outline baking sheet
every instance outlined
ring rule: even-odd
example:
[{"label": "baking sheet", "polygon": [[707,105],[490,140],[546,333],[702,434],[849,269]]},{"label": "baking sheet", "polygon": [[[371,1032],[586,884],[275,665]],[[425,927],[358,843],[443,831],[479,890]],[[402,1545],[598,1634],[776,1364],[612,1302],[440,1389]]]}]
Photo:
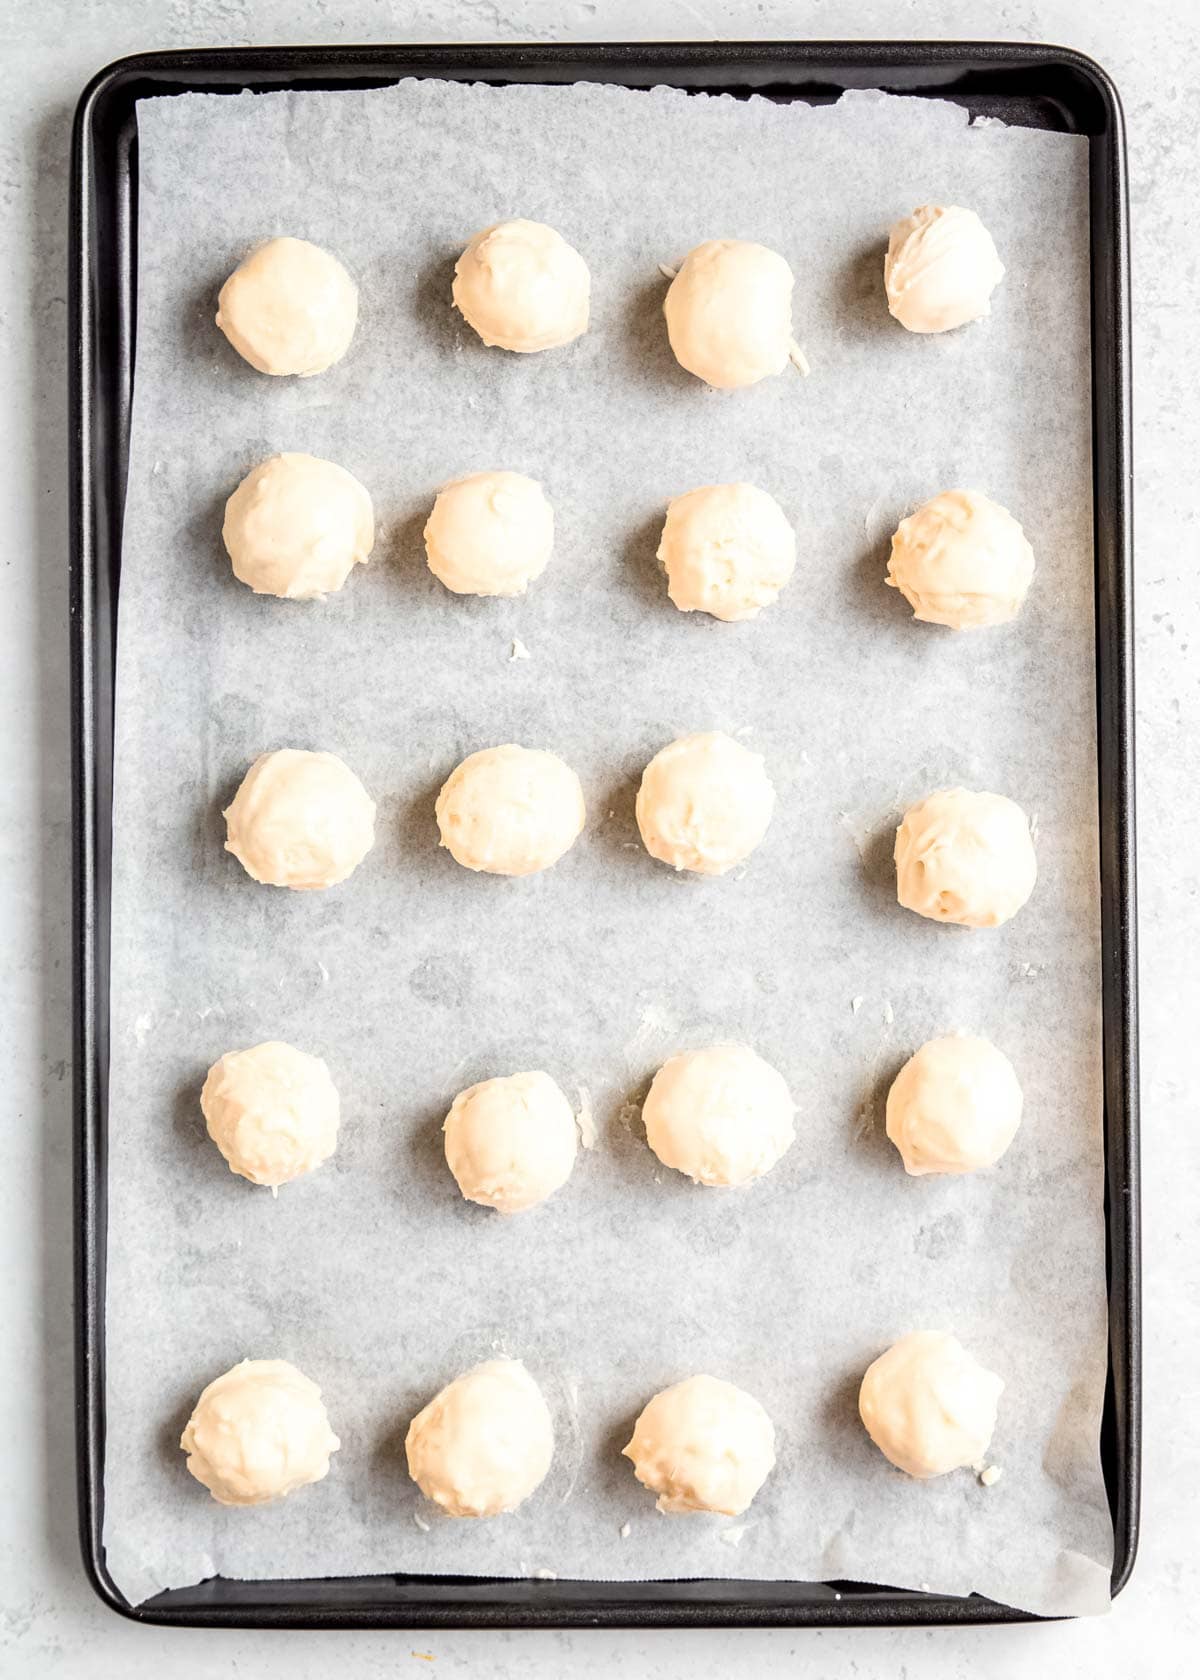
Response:
[{"label": "baking sheet", "polygon": [[[601,87],[494,89],[409,81],[386,91],[165,98],[140,104],[138,362],[120,598],[113,890],[105,1543],[112,1576],[131,1600],[210,1575],[277,1577],[393,1571],[597,1577],[853,1578],[989,1596],[1043,1613],[1106,1607],[1112,1536],[1097,1452],[1105,1351],[1090,455],[1086,141],[968,122],[953,106],[859,94],[824,109]],[[407,1419],[444,1381],[497,1349],[525,1358],[555,1411],[559,1446],[550,1478],[519,1514],[483,1525],[439,1520],[405,1476]],[[323,606],[260,601],[232,579],[219,539],[221,503],[250,465],[283,448],[335,458],[371,488],[381,529],[372,564]],[[797,1144],[767,1179],[743,1192],[707,1192],[658,1167],[637,1131],[637,1103],[666,1055],[724,1037],[746,1038],[783,1071],[800,1106]],[[222,1510],[185,1473],[177,1439],[200,1387],[243,1356],[287,1356],[320,1384],[343,1444],[327,1480],[273,1509]],[[953,781],[1008,792],[1036,816],[1041,880],[1028,908],[994,934],[940,928],[897,910],[889,862],[891,830],[906,802]],[[663,331],[661,263],[716,234],[756,238],[784,252],[797,273],[796,328],[814,372],[713,394],[674,366]],[[377,847],[347,885],[299,896],[256,886],[222,848],[221,808],[258,752],[287,744],[339,752],[380,803]],[[895,1336],[921,1326],[951,1328],[1007,1382],[991,1456],[1005,1475],[986,1490],[967,1471],[923,1486],[892,1472],[862,1433],[854,1405],[860,1372]],[[1039,556],[1034,592],[1017,627],[963,638],[918,625],[882,582],[889,531],[918,501],[951,484],[978,484],[1019,514]],[[778,1468],[743,1519],[660,1517],[618,1451],[653,1391],[698,1369],[735,1379],[763,1401],[779,1430]],[[462,1202],[441,1158],[439,1124],[455,1092],[480,1076],[544,1066],[594,1118],[597,1141],[549,1205],[511,1222]],[[581,772],[590,809],[587,833],[555,870],[522,882],[475,878],[436,849],[433,795],[464,753],[508,738],[557,750]],[[770,834],[743,872],[718,882],[674,877],[639,849],[632,806],[641,766],[675,734],[719,726],[763,751],[780,797]],[[990,1035],[1012,1056],[1026,1092],[1026,1122],[1001,1167],[976,1179],[907,1180],[881,1129],[886,1083],[923,1039],[958,1025]],[[216,1056],[272,1036],[325,1055],[343,1096],[343,1136],[333,1162],[276,1199],[230,1175],[203,1131],[198,1088]],[[241,364],[211,323],[218,284],[250,244],[282,231],[310,237],[339,253],[361,284],[360,329],[344,363],[310,381],[268,381]],[[800,563],[780,603],[752,624],[730,627],[671,608],[653,558],[666,499],[696,484],[745,477],[772,491],[798,526]],[[522,359],[482,348],[448,306],[453,258],[477,227],[510,213],[548,220],[584,252],[593,273],[592,331],[567,351]],[[452,598],[424,569],[419,532],[437,486],[456,473],[499,464],[538,476],[558,511],[556,558],[524,601]],[[989,321],[943,340],[910,337],[887,318],[879,276],[888,225],[927,200],[972,204],[991,228],[1008,269]]]}]

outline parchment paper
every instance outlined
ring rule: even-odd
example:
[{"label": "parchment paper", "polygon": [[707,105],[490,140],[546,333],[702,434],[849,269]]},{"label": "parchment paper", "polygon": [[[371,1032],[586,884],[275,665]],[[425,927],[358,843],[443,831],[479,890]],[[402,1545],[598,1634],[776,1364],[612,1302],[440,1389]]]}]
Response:
[{"label": "parchment paper", "polygon": [[[1097,1454],[1105,1366],[1085,141],[978,126],[953,106],[858,95],[828,109],[596,87],[491,89],[408,82],[394,90],[163,99],[141,104],[137,388],[120,597],[113,941],[105,1545],[115,1579],[132,1600],[202,1577],[408,1571],[597,1577],[856,1578],[993,1597],[1045,1613],[1104,1608],[1112,1543]],[[442,1383],[497,1348],[526,1359],[555,1409],[559,1446],[550,1479],[518,1515],[484,1524],[437,1520],[405,1475],[401,1442],[409,1417]],[[258,459],[289,448],[339,460],[371,488],[382,527],[373,562],[324,606],[259,600],[233,579],[219,539],[222,501]],[[744,1193],[705,1191],[656,1166],[635,1120],[649,1076],[670,1052],[727,1037],[747,1039],[784,1072],[800,1106],[797,1144],[767,1179]],[[327,1480],[272,1509],[223,1510],[185,1472],[177,1437],[201,1386],[243,1356],[286,1356],[321,1384],[342,1446]],[[670,359],[658,267],[713,234],[756,238],[784,252],[797,272],[796,329],[814,367],[733,395],[709,392]],[[1003,931],[969,933],[925,923],[895,906],[890,835],[906,802],[956,781],[1009,793],[1036,817],[1041,879],[1030,905]],[[220,810],[256,754],[286,744],[340,753],[379,801],[378,845],[349,884],[301,896],[255,885],[224,850]],[[915,1327],[949,1327],[1007,1381],[992,1456],[1004,1479],[984,1489],[968,1471],[922,1486],[891,1470],[857,1423],[860,1373],[893,1338]],[[1039,557],[1030,603],[1015,627],[962,637],[917,624],[883,580],[888,536],[902,514],[944,486],[980,485],[1019,515]],[[658,1387],[702,1369],[736,1380],[763,1401],[779,1431],[778,1467],[743,1520],[663,1518],[619,1454],[638,1409]],[[598,1139],[554,1201],[509,1223],[461,1200],[441,1158],[439,1124],[455,1092],[480,1076],[544,1066],[594,1115]],[[1026,1092],[1026,1121],[1001,1167],[973,1178],[908,1180],[882,1132],[882,1094],[901,1061],[926,1038],[959,1025],[992,1036],[1013,1058]],[[465,752],[511,739],[556,750],[581,772],[590,806],[587,833],[555,870],[522,882],[472,876],[436,849],[433,797]],[[676,878],[638,847],[632,805],[640,768],[677,733],[719,726],[764,752],[780,801],[766,842],[734,879]],[[275,1036],[325,1056],[343,1095],[344,1134],[331,1164],[273,1198],[230,1174],[203,1130],[198,1088],[219,1054]],[[361,283],[361,325],[346,361],[314,380],[268,380],[241,363],[212,324],[217,285],[252,243],[288,231],[337,251]],[[759,622],[729,627],[671,607],[653,557],[666,499],[694,485],[742,477],[771,490],[800,532],[795,582]],[[592,331],[569,350],[525,358],[483,349],[448,305],[452,260],[475,229],[510,213],[548,220],[584,252],[594,278]],[[440,482],[494,464],[536,475],[557,509],[557,554],[526,600],[455,599],[424,568],[419,531]],[[926,200],[975,206],[1009,269],[989,321],[943,339],[910,337],[885,315],[880,266],[889,223]]]}]

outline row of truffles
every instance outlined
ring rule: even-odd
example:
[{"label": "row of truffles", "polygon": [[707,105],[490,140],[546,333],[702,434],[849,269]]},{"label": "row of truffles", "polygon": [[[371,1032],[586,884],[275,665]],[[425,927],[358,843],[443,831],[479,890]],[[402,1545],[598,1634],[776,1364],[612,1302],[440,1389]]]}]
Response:
[{"label": "row of truffles", "polygon": [[[411,1421],[404,1441],[409,1475],[429,1501],[448,1517],[479,1520],[513,1512],[538,1489],[551,1468],[555,1447],[553,1418],[536,1381],[520,1360],[499,1357],[472,1368],[444,1387]],[[246,1359],[206,1386],[180,1438],[189,1472],[224,1506],[268,1505],[328,1475],[332,1454],[340,1448],[317,1385],[286,1360]],[[639,1415],[622,1455],[630,1459],[638,1482],[656,1496],[657,1510],[672,1515],[707,1513],[737,1516],[746,1511],[776,1465],[776,1428],[759,1401],[740,1387],[710,1375],[698,1373],[655,1394]],[[866,1370],[859,1393],[859,1414],[870,1438],[892,1464],[919,1481],[982,1464],[991,1444],[1003,1384],[946,1331],[918,1331],[902,1337]]]},{"label": "row of truffles", "polygon": [[[792,327],[793,272],[783,255],[753,241],[713,238],[693,248],[677,268],[661,265],[669,284],[663,307],[671,349],[682,367],[715,389],[743,388],[784,371],[790,362],[808,371]],[[278,237],[261,244],[240,263],[220,290],[216,323],[245,362],[266,375],[307,377],[323,372],[347,354],[358,318],[358,288],[336,256],[301,238]],[[455,264],[451,301],[485,345],[525,355],[560,348],[580,338],[589,326],[591,278],[585,259],[554,228],[519,217],[494,224],[474,235]],[[1005,273],[992,238],[975,212],[956,206],[922,206],[891,228],[882,276],[889,312],[905,328],[919,334],[944,333],[989,314],[990,297]]]},{"label": "row of truffles", "polygon": [[[647,1144],[660,1162],[698,1185],[721,1188],[746,1186],[767,1174],[795,1142],[795,1105],[783,1076],[746,1044],[723,1043],[673,1056],[655,1074],[641,1112]],[[340,1096],[324,1060],[283,1042],[273,1041],[225,1054],[209,1070],[200,1098],[208,1133],[234,1174],[274,1191],[320,1167],[336,1150],[340,1120]],[[1021,1123],[1022,1089],[1009,1059],[986,1038],[957,1033],[929,1040],[907,1061],[892,1083],[886,1102],[886,1130],[909,1175],[967,1174],[994,1166],[1007,1151]],[[566,1183],[576,1163],[578,1121],[566,1096],[550,1074],[536,1069],[474,1083],[455,1097],[442,1126],[445,1161],[464,1199],[506,1215],[523,1213],[543,1203]]]},{"label": "row of truffles", "polygon": [[[346,880],[374,845],[376,807],[360,780],[340,758],[330,753],[284,748],[261,755],[248,770],[225,814],[226,847],[255,881],[296,890],[322,890]],[[1020,805],[999,794],[953,788],[937,791],[908,809],[896,833],[894,856],[899,904],[930,919],[975,928],[997,927],[1010,919],[1029,899],[1038,871],[1030,825]],[[582,832],[588,815],[578,774],[554,753],[508,743],[472,753],[453,770],[436,797],[435,814],[441,844],[459,865],[475,872],[518,878],[546,870],[564,856]],[[639,832],[649,855],[681,872],[720,877],[747,860],[767,833],[777,797],[762,757],[722,731],[681,737],[659,751],[643,771],[634,809]]]},{"label": "row of truffles", "polygon": [[[282,453],[260,463],[243,479],[226,504],[222,534],[235,576],[256,593],[284,599],[320,600],[343,586],[356,564],[366,564],[374,544],[374,514],[370,493],[346,468],[304,453]],[[1009,512],[976,489],[943,491],[903,520],[892,537],[886,583],[902,592],[918,619],[960,630],[995,626],[1017,617],[1032,581],[1036,561],[1020,524]],[[669,599],[681,612],[703,612],[727,623],[751,620],[775,601],[792,576],[796,562],[796,534],[776,498],[753,484],[738,482],[698,487],[669,501],[657,555],[665,574]],[[538,481],[511,470],[489,469],[455,478],[440,489],[423,532],[427,563],[434,576],[455,595],[518,597],[545,571],[554,549],[554,511]]]}]

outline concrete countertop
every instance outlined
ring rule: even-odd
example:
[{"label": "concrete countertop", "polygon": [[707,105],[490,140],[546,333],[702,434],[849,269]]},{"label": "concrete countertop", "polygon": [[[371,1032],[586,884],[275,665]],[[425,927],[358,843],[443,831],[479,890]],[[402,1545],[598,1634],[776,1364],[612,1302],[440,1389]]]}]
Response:
[{"label": "concrete countertop", "polygon": [[[0,360],[9,397],[0,410],[0,458],[6,490],[0,573],[7,644],[0,668],[3,823],[3,1124],[0,1128],[0,1429],[4,1496],[0,1504],[0,1674],[176,1679],[239,1673],[316,1680],[337,1669],[350,1675],[604,1676],[617,1670],[670,1680],[740,1673],[920,1674],[927,1680],[976,1675],[1173,1676],[1192,1672],[1200,1631],[1196,1496],[1200,1289],[1195,1207],[1200,1151],[1190,1059],[1200,995],[1200,929],[1197,918],[1200,757],[1197,729],[1200,528],[1195,494],[1200,428],[1194,349],[1200,306],[1200,33],[1192,0],[1014,0],[966,5],[947,0],[461,0],[157,0],[3,0],[0,63],[0,247],[6,281],[0,317]],[[473,39],[700,39],[975,38],[1053,42],[1091,53],[1116,79],[1129,124],[1133,227],[1146,1377],[1143,1536],[1134,1579],[1105,1619],[1034,1627],[934,1630],[484,1634],[251,1634],[141,1629],[104,1610],[85,1583],[76,1542],[72,1411],[68,663],[67,622],[66,209],[70,120],[77,95],[95,69],[130,51],[189,45]]]}]

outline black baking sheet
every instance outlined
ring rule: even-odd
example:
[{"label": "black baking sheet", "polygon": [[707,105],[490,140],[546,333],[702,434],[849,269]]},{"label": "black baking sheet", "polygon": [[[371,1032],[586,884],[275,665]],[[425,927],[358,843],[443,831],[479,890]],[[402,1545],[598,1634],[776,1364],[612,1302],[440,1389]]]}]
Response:
[{"label": "black baking sheet", "polygon": [[[1110,1359],[1102,1453],[1115,1531],[1114,1591],[1129,1574],[1136,1537],[1137,1435],[1136,1075],[1134,1025],[1127,302],[1124,161],[1119,104],[1104,74],[1078,56],[1052,49],[940,45],[723,45],[715,46],[292,49],[151,55],[103,71],[81,101],[75,138],[72,233],[75,446],[72,602],[76,693],[78,1294],[81,1520],[86,1564],[99,1592],[117,1609],[127,1609],[105,1572],[102,1550],[105,1098],[107,1079],[107,940],[113,660],[135,317],[136,101],[173,92],[382,85],[412,74],[501,82],[603,80],[638,86],[666,83],[714,92],[829,101],[854,86],[957,99],[974,113],[1091,136],[1095,532]],[[1018,1616],[981,1598],[961,1600],[847,1584],[711,1582],[621,1584],[378,1576],[266,1583],[216,1580],[159,1595],[134,1612],[139,1619],[236,1625],[450,1625],[798,1623],[976,1620]]]}]

